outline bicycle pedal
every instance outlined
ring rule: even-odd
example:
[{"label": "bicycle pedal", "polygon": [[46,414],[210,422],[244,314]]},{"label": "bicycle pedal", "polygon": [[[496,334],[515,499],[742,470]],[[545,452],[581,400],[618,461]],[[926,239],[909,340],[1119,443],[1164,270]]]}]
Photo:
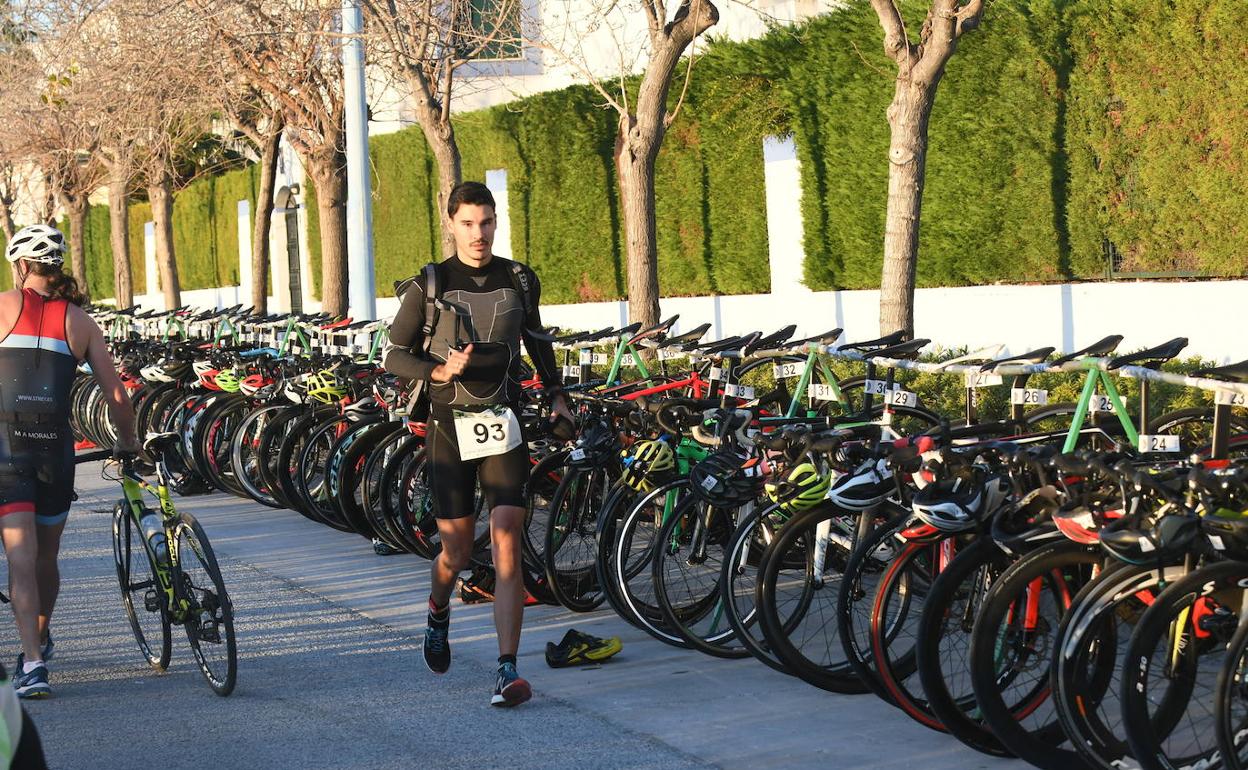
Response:
[{"label": "bicycle pedal", "polygon": [[158,595],[154,589],[150,589],[144,593],[144,606],[147,612],[156,612],[160,610],[160,604]]},{"label": "bicycle pedal", "polygon": [[199,624],[198,636],[201,641],[217,644],[221,643],[219,624],[214,621],[204,621]]}]

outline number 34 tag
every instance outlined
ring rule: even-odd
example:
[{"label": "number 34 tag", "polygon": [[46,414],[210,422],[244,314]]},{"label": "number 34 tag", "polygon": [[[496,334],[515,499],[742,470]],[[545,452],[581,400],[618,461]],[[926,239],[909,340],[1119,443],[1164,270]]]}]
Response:
[{"label": "number 34 tag", "polygon": [[461,459],[470,460],[504,453],[518,446],[521,442],[521,432],[519,423],[513,411],[505,406],[491,406],[479,412],[467,412],[453,409],[453,414],[458,445]]}]

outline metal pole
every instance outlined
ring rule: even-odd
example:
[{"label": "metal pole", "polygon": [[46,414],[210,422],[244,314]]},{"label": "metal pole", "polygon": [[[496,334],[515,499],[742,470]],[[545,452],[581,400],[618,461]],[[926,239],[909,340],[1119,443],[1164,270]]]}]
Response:
[{"label": "metal pole", "polygon": [[367,112],[363,42],[359,35],[362,30],[362,14],[355,0],[342,0],[342,26],[345,42],[343,53],[347,175],[348,179],[347,212],[347,234],[349,281],[349,312],[357,320],[376,318],[375,289],[373,254]]}]

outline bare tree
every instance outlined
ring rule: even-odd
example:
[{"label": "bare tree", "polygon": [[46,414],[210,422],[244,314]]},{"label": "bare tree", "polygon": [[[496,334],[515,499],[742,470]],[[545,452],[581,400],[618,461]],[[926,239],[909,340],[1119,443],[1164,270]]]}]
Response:
[{"label": "bare tree", "polygon": [[415,117],[436,161],[439,181],[437,207],[440,213],[443,249],[445,254],[453,253],[454,242],[445,205],[451,189],[462,180],[462,162],[451,118],[452,97],[459,85],[456,76],[458,70],[472,61],[522,49],[523,8],[520,0],[495,0],[483,3],[478,0],[452,0],[434,4],[426,0],[363,0],[362,4],[377,47],[392,71],[405,81],[413,100]]},{"label": "bare tree", "polygon": [[[690,82],[695,58],[692,47],[698,38],[719,21],[719,11],[711,0],[682,0],[671,8],[665,0],[605,0],[589,3],[564,0],[562,18],[536,44],[579,72],[618,114],[615,161],[625,226],[630,320],[647,326],[658,322],[659,314],[655,197],[655,164],[668,128],[679,115]],[[618,61],[614,80],[605,80],[596,73],[585,43],[590,40],[601,41],[608,35],[616,50]],[[676,104],[669,109],[669,92],[686,51],[690,52],[685,64],[683,83]],[[631,40],[627,32],[639,13],[645,19],[645,40]],[[642,76],[634,95],[628,79],[638,69]]]},{"label": "bare tree", "polygon": [[922,197],[925,178],[928,127],[938,85],[962,35],[978,26],[983,12],[984,0],[933,0],[916,43],[911,41],[896,0],[871,0],[884,32],[884,50],[898,67],[894,96],[887,113],[890,130],[888,199],[885,228],[883,269],[880,299],[880,331],[884,334],[899,330],[914,334],[914,295]]},{"label": "bare tree", "polygon": [[281,105],[287,139],[298,152],[315,187],[320,232],[322,308],[339,315],[347,311],[346,210],[345,108],[343,99],[338,4],[305,0],[286,0],[276,4],[263,0],[192,0],[202,23],[212,34],[212,49],[230,58],[245,81]]}]

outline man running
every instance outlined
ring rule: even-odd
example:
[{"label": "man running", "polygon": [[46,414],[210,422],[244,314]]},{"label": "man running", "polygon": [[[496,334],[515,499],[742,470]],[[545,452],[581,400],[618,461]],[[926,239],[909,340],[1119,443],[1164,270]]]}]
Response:
[{"label": "man running", "polygon": [[54,649],[48,623],[60,590],[58,558],[61,537],[73,497],[74,469],[73,439],[69,423],[70,391],[79,361],[88,361],[118,428],[119,450],[137,451],[132,403],[116,371],[101,330],[80,306],[85,300],[74,278],[61,271],[66,248],[63,234],[51,226],[37,224],[17,232],[6,248],[6,258],[13,266],[16,289],[0,293],[0,532],[7,558],[12,605],[22,646],[12,680],[19,698],[46,697],[51,694],[46,663]]},{"label": "man running", "polygon": [[492,705],[515,706],[531,698],[531,685],[517,674],[516,661],[524,603],[521,555],[529,467],[528,450],[516,415],[520,398],[521,338],[546,389],[556,392],[552,411],[571,420],[561,389],[561,378],[550,343],[534,339],[530,332],[540,329],[538,277],[527,267],[491,254],[496,225],[494,196],[479,182],[465,182],[452,189],[447,206],[457,253],[436,266],[437,295],[444,301],[431,335],[428,357],[423,355],[426,298],[423,272],[406,292],[391,329],[384,367],[398,377],[429,382],[431,407],[428,434],[429,473],[442,549],[432,564],[428,619],[423,659],[434,673],[445,673],[450,666],[449,603],[456,575],[468,566],[474,543],[475,516],[474,497],[478,482],[488,505],[495,577],[494,614],[500,656]]}]

